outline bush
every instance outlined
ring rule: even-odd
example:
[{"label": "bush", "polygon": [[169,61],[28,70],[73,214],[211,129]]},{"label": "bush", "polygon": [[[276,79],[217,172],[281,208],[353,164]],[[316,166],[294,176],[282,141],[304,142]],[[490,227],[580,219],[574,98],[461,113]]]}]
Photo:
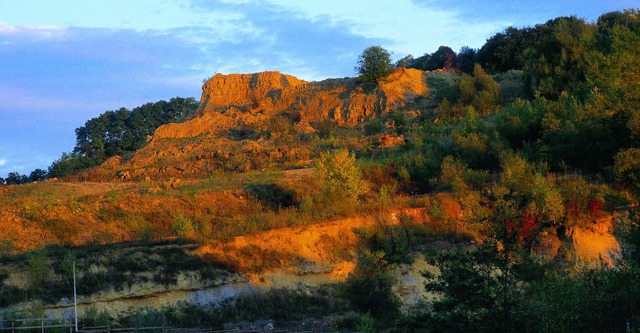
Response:
[{"label": "bush", "polygon": [[[385,323],[384,319],[395,319],[399,314],[399,310],[400,302],[392,290],[394,279],[391,273],[395,267],[384,259],[385,255],[384,251],[370,252],[365,249],[360,255],[353,273],[350,274],[345,284],[346,295],[356,309],[363,313],[368,313],[375,319],[381,323]],[[386,322],[387,325],[391,323]]]},{"label": "bush", "polygon": [[626,185],[635,192],[640,192],[640,149],[636,148],[630,148],[628,149],[622,150],[617,153],[614,158],[614,169],[616,180]]},{"label": "bush", "polygon": [[382,121],[379,119],[374,119],[364,123],[364,129],[365,135],[369,136],[381,133],[384,129],[384,125]]},{"label": "bush", "polygon": [[355,161],[355,155],[348,152],[347,150],[342,149],[332,153],[326,152],[321,154],[319,159],[316,163],[316,174],[324,192],[336,198],[345,198],[356,202],[359,196],[367,191],[367,187],[362,178],[362,173]]}]

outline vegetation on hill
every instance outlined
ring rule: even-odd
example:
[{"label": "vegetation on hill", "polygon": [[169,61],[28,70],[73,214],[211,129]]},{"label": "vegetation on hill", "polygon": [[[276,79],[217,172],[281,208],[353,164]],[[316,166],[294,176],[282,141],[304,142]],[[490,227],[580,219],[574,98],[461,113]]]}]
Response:
[{"label": "vegetation on hill", "polygon": [[[210,168],[210,177],[187,182],[150,180],[82,196],[35,184],[6,189],[0,202],[15,223],[6,225],[18,234],[38,233],[40,241],[72,245],[128,240],[181,237],[200,243],[208,259],[236,271],[254,273],[301,261],[298,255],[252,243],[243,247],[229,240],[234,237],[366,215],[378,222],[353,231],[359,238],[357,255],[336,247],[323,256],[357,261],[342,287],[326,292],[341,300],[331,306],[322,296],[323,313],[353,311],[340,326],[347,329],[450,332],[541,331],[637,331],[640,327],[640,230],[637,203],[640,193],[640,17],[637,9],[604,14],[594,23],[573,17],[560,17],[534,27],[508,29],[491,37],[480,50],[464,48],[457,54],[447,46],[418,58],[404,57],[395,66],[421,68],[429,93],[414,97],[395,110],[377,113],[352,128],[340,127],[330,120],[305,124],[299,106],[266,116],[256,96],[254,103],[229,114],[254,113],[265,117],[253,122],[237,122],[223,134],[164,138],[162,143],[173,144],[185,151],[205,145],[209,150],[193,152],[195,161],[212,156],[234,168]],[[74,153],[57,162],[73,161],[87,167],[140,147],[151,127],[138,130],[133,112],[112,112],[91,120],[77,130],[78,144]],[[419,251],[438,269],[438,274],[427,274],[427,290],[439,296],[404,312],[394,290],[396,268],[411,261]],[[383,72],[362,67],[362,83],[382,85],[389,61],[385,49],[374,47],[360,57],[360,67],[372,60]],[[280,172],[245,172],[244,165],[276,166],[281,169],[307,165],[310,159],[316,160],[315,171],[292,180]],[[280,164],[232,159],[265,146],[277,148],[262,157]],[[168,122],[191,115],[195,106],[194,100],[183,100],[177,113],[169,112]],[[5,236],[4,252],[11,253],[45,245],[41,243],[16,251],[18,238]],[[433,243],[444,240],[454,245],[450,251],[434,251]],[[221,310],[186,308],[179,311],[196,311],[200,319]],[[303,147],[305,154],[283,156],[290,147]],[[166,311],[156,313],[164,320],[185,320]],[[269,306],[292,304],[276,297]],[[17,292],[3,285],[0,296]],[[83,224],[85,231],[68,237]],[[246,311],[239,303],[229,307]],[[72,219],[79,214],[86,222]],[[11,183],[21,175],[11,175]]]},{"label": "vegetation on hill", "polygon": [[104,112],[100,115],[85,122],[84,126],[75,129],[76,145],[72,153],[63,153],[61,157],[49,166],[48,171],[40,169],[33,170],[29,176],[13,172],[9,173],[6,178],[0,178],[0,184],[14,185],[54,178],[62,177],[102,164],[107,158],[133,152],[140,148],[147,142],[147,138],[161,125],[170,123],[183,122],[195,116],[199,103],[192,97],[186,98],[176,97],[166,101],[162,100],[154,103],[148,103],[130,110],[123,107],[117,110]]}]

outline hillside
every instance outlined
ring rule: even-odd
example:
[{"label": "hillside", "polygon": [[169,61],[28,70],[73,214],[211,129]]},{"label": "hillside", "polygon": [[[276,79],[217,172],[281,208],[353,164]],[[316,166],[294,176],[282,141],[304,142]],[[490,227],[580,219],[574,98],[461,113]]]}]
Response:
[{"label": "hillside", "polygon": [[[140,148],[64,178],[0,187],[0,251],[0,308],[0,316],[68,316],[69,263],[63,258],[74,257],[84,287],[79,300],[84,322],[96,325],[200,326],[230,329],[253,326],[325,331],[499,331],[507,326],[514,331],[618,331],[638,327],[640,243],[637,206],[640,152],[637,79],[640,30],[635,12],[624,12],[591,24],[575,18],[559,18],[529,29],[514,29],[489,40],[473,68],[456,65],[447,47],[413,60],[370,83],[356,77],[309,82],[276,72],[216,75],[205,82],[196,115],[159,126]],[[520,53],[497,56],[503,44],[527,45]],[[442,59],[442,66],[435,70],[419,68],[426,58],[430,67]],[[102,149],[100,140],[79,142]]]},{"label": "hillside", "polygon": [[147,145],[130,156],[113,158],[81,177],[85,180],[111,181],[116,180],[159,180],[173,177],[182,179],[205,177],[215,171],[243,171],[308,166],[319,149],[311,142],[286,142],[294,134],[312,135],[323,121],[329,121],[340,127],[353,128],[372,118],[379,118],[393,110],[412,110],[408,107],[419,96],[424,96],[427,92],[424,75],[421,71],[401,68],[381,82],[374,90],[365,92],[353,78],[337,79],[308,83],[277,72],[246,74],[217,75],[208,80],[204,85],[197,117],[184,123],[163,125],[157,129]]}]

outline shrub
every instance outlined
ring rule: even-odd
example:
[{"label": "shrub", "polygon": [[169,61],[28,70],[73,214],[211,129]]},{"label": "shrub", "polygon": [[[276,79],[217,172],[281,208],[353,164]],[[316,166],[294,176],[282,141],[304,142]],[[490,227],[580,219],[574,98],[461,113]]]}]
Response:
[{"label": "shrub", "polygon": [[392,292],[392,287],[395,281],[391,273],[395,267],[384,259],[385,255],[383,251],[371,252],[365,249],[360,255],[354,271],[349,276],[345,284],[346,295],[356,309],[363,313],[369,313],[375,319],[381,323],[384,323],[384,319],[391,319],[396,318],[399,313],[399,309],[400,303],[396,295]]},{"label": "shrub", "polygon": [[384,128],[384,126],[383,122],[379,119],[374,119],[364,123],[364,129],[365,135],[369,135],[367,136],[378,134],[382,132]]},{"label": "shrub", "polygon": [[176,217],[173,225],[173,229],[176,234],[181,237],[185,238],[193,235],[194,226],[191,219],[182,213],[178,213]]},{"label": "shrub", "polygon": [[47,261],[47,254],[43,251],[36,251],[28,254],[28,262],[30,274],[31,283],[34,288],[38,289],[43,287],[45,282],[48,280],[49,273],[49,269]]},{"label": "shrub", "polygon": [[552,183],[539,174],[536,174],[533,179],[532,190],[532,197],[533,201],[538,208],[541,215],[545,220],[558,225],[564,217],[565,213],[564,201],[559,192]]},{"label": "shrub", "polygon": [[328,152],[322,153],[319,159],[316,163],[316,174],[324,192],[337,198],[344,198],[356,201],[359,195],[363,194],[367,191],[367,187],[362,178],[362,173],[360,169],[356,164],[355,155],[348,152],[347,150],[342,149],[332,153]]},{"label": "shrub", "polygon": [[459,192],[468,190],[468,186],[464,179],[464,174],[467,169],[466,165],[450,156],[448,156],[443,159],[441,166],[440,184],[445,187],[456,192]]},{"label": "shrub", "polygon": [[630,148],[628,149],[622,150],[617,153],[614,158],[614,169],[616,180],[628,186],[636,192],[640,192],[640,149],[636,148]]}]

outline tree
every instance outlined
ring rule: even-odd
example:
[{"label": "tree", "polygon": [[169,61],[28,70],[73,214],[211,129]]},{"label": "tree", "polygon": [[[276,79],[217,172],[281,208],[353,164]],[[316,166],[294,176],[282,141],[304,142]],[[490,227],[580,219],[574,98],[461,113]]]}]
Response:
[{"label": "tree", "polygon": [[474,64],[478,62],[477,50],[474,49],[467,46],[463,46],[460,50],[457,56],[458,64],[459,69],[463,72],[468,74],[472,74],[474,70]]},{"label": "tree", "polygon": [[355,69],[359,73],[361,81],[366,84],[376,83],[380,79],[390,74],[393,70],[393,66],[390,59],[390,55],[388,51],[380,46],[371,46],[364,50],[358,59],[358,64]]},{"label": "tree", "polygon": [[54,178],[63,177],[74,173],[78,171],[92,167],[97,166],[97,161],[89,157],[74,152],[70,154],[63,153],[61,158],[55,161],[49,166],[48,171],[48,178]]},{"label": "tree", "polygon": [[617,180],[630,188],[636,195],[640,193],[640,149],[636,148],[622,149],[614,156],[614,172]]},{"label": "tree", "polygon": [[450,47],[446,46],[440,46],[437,51],[432,54],[426,64],[425,70],[430,70],[428,71],[439,69],[445,69],[449,70],[457,68],[457,57],[454,51]]},{"label": "tree", "polygon": [[573,94],[583,91],[591,91],[590,87],[586,83],[586,77],[591,66],[591,62],[597,52],[595,35],[596,27],[576,17],[559,17],[539,26],[536,31],[537,35],[535,41],[523,54],[524,64],[525,84],[532,96],[540,96],[556,101],[564,92]]},{"label": "tree", "polygon": [[414,57],[410,54],[400,59],[395,63],[395,67],[398,68],[402,67],[405,68],[410,68],[411,64],[415,61]]},{"label": "tree", "polygon": [[47,177],[47,171],[38,168],[38,169],[33,170],[30,174],[29,179],[32,182],[38,181],[42,181],[46,179]]},{"label": "tree", "polygon": [[419,318],[420,325],[425,325],[435,332],[462,332],[466,331],[481,332],[517,332],[524,331],[525,326],[525,318],[522,314],[524,302],[524,290],[519,280],[509,255],[503,251],[499,251],[495,243],[488,242],[475,249],[470,250],[459,248],[455,251],[442,253],[430,263],[438,267],[440,274],[424,273],[428,280],[425,287],[427,291],[441,295],[429,302],[430,311],[423,314],[425,318]]},{"label": "tree", "polygon": [[16,185],[21,184],[25,182],[26,176],[21,175],[17,172],[10,172],[5,180],[7,185]]}]

